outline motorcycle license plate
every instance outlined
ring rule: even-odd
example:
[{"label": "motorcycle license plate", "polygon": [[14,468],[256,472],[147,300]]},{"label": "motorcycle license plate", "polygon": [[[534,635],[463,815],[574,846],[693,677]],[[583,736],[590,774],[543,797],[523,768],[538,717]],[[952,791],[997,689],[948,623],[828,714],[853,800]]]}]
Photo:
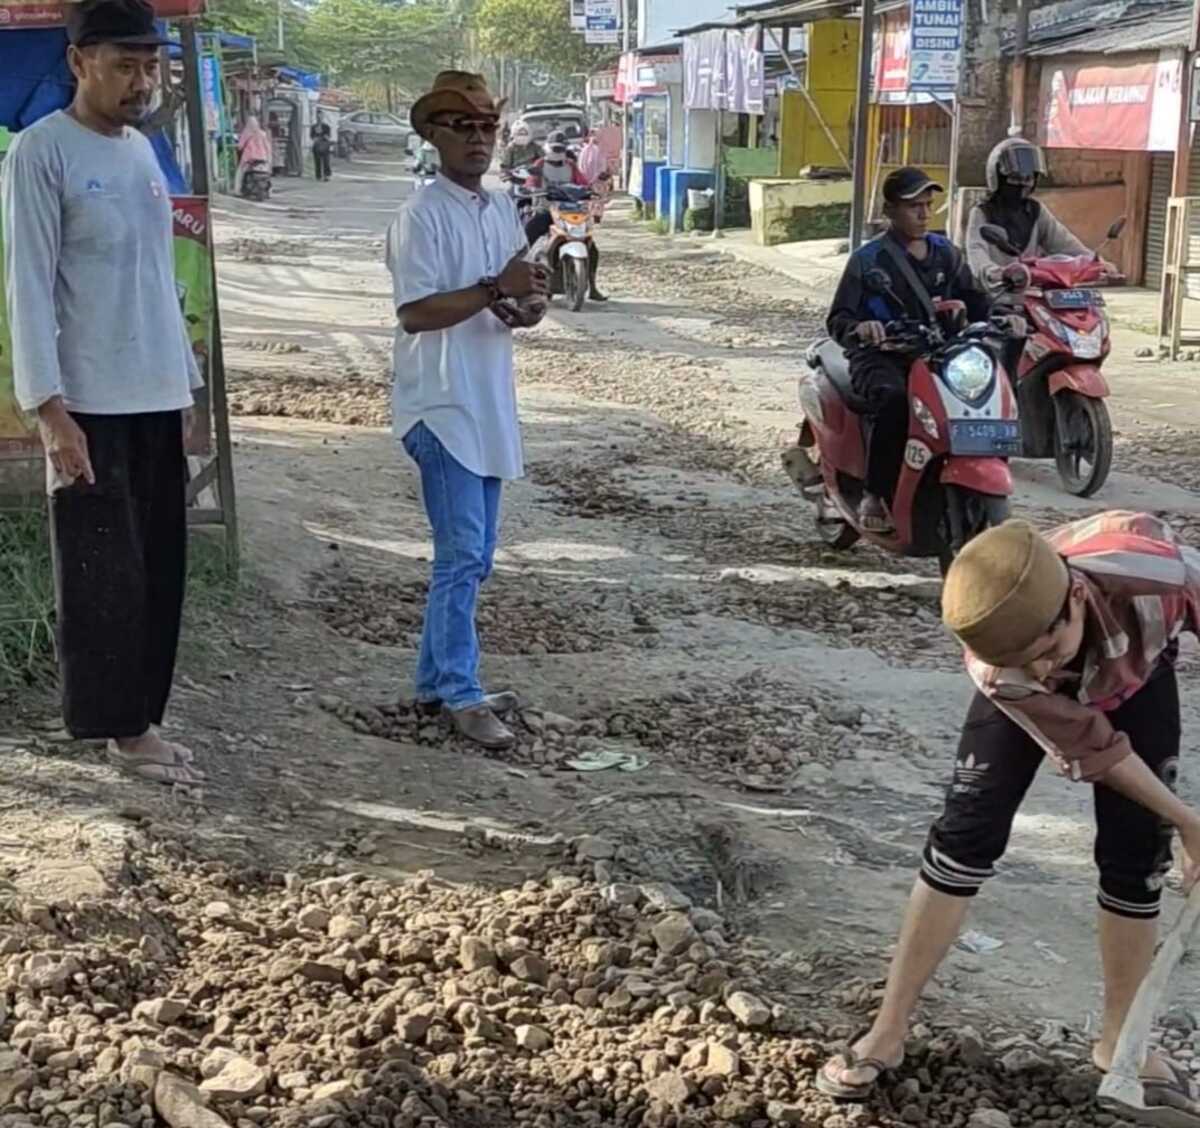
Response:
[{"label": "motorcycle license plate", "polygon": [[1021,454],[1022,446],[1019,420],[953,420],[949,422],[950,454],[962,456],[1015,456]]},{"label": "motorcycle license plate", "polygon": [[1062,310],[1089,308],[1094,305],[1103,304],[1103,299],[1093,291],[1085,289],[1069,289],[1065,290],[1049,290],[1044,293],[1047,304],[1051,309]]}]

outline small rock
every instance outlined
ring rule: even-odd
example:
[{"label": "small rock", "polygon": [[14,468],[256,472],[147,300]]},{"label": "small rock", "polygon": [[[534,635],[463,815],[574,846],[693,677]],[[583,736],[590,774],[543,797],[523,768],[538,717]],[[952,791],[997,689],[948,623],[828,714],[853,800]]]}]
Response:
[{"label": "small rock", "polygon": [[422,1008],[398,1017],[395,1026],[397,1036],[407,1044],[416,1044],[425,1039],[434,1018],[434,1010],[432,1006],[428,1008]]},{"label": "small rock", "polygon": [[331,918],[327,927],[327,933],[331,939],[348,941],[352,943],[366,935],[368,930],[364,921],[348,915],[338,915]]},{"label": "small rock", "polygon": [[682,1107],[691,1097],[693,1090],[692,1084],[681,1072],[672,1070],[661,1075],[649,1083],[646,1087],[651,1100],[660,1105],[677,1109]]},{"label": "small rock", "polygon": [[721,1043],[717,1042],[709,1042],[708,1048],[706,1072],[711,1075],[721,1076],[731,1078],[739,1076],[741,1071],[741,1061],[738,1054]]},{"label": "small rock", "polygon": [[1012,1128],[1012,1123],[1009,1116],[1001,1110],[993,1108],[979,1108],[972,1114],[968,1123],[968,1128]]},{"label": "small rock", "polygon": [[460,945],[459,964],[467,973],[487,968],[495,968],[497,963],[497,957],[493,948],[480,938],[472,936],[464,936]]},{"label": "small rock", "polygon": [[159,1025],[168,1026],[175,1024],[187,1013],[188,1005],[183,1001],[167,998],[159,998],[142,1002],[135,1007],[133,1013],[134,1017],[144,1018]]},{"label": "small rock", "polygon": [[512,973],[515,977],[526,982],[544,985],[549,977],[549,968],[545,961],[535,954],[527,953],[512,961],[509,966]]},{"label": "small rock", "polygon": [[316,932],[324,933],[329,926],[331,918],[330,913],[321,906],[313,905],[308,905],[301,909],[296,918],[298,927]]},{"label": "small rock", "polygon": [[352,1095],[354,1088],[353,1082],[348,1079],[342,1079],[324,1084],[315,1088],[312,1092],[311,1098],[314,1103],[331,1100],[337,1100]]},{"label": "small rock", "polygon": [[301,1071],[293,1071],[279,1075],[277,1081],[278,1087],[285,1092],[289,1092],[300,1089],[307,1089],[309,1085],[308,1075]]},{"label": "small rock", "polygon": [[807,1107],[797,1104],[789,1104],[776,1100],[768,1101],[766,1112],[767,1118],[772,1124],[795,1125],[808,1125],[812,1122]]},{"label": "small rock", "polygon": [[265,1093],[269,1085],[269,1076],[266,1071],[243,1058],[235,1057],[226,1063],[219,1074],[201,1083],[200,1090],[219,1102],[249,1101]]},{"label": "small rock", "polygon": [[673,885],[663,882],[642,884],[639,889],[650,907],[664,912],[671,911],[686,911],[692,908],[693,902],[689,897]]},{"label": "small rock", "polygon": [[672,913],[661,920],[651,929],[651,933],[661,953],[671,956],[676,955],[686,950],[700,938],[688,917],[682,913]]},{"label": "small rock", "polygon": [[736,991],[731,993],[725,1001],[725,1005],[741,1025],[748,1027],[759,1027],[764,1026],[770,1021],[771,1015],[770,1008],[754,995],[744,991]]},{"label": "small rock", "polygon": [[612,860],[616,854],[616,846],[611,842],[601,837],[595,836],[587,836],[580,839],[576,845],[576,858],[581,861]]},{"label": "small rock", "polygon": [[1155,352],[1153,348],[1148,346],[1143,346],[1135,350],[1134,355],[1135,359],[1153,359],[1155,356]]},{"label": "small rock", "polygon": [[176,1075],[164,1071],[159,1074],[154,1089],[154,1107],[160,1117],[172,1128],[228,1128],[226,1121],[205,1106],[203,1096],[195,1086]]},{"label": "small rock", "polygon": [[516,1027],[515,1035],[518,1046],[536,1053],[545,1051],[553,1045],[553,1039],[549,1032],[537,1025],[527,1024]]}]

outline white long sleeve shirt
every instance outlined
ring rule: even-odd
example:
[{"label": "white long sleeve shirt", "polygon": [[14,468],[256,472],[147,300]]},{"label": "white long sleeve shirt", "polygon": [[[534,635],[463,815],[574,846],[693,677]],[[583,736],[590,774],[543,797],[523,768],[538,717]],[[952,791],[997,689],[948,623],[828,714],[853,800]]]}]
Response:
[{"label": "white long sleeve shirt", "polygon": [[16,398],[23,409],[32,410],[59,394],[69,411],[88,414],[136,414],[183,409],[192,405],[192,391],[203,383],[191,348],[174,280],[172,206],[150,141],[132,128],[112,137],[90,130],[65,112],[55,112],[17,135],[0,169],[0,212],[3,218],[6,295],[12,338]]},{"label": "white long sleeve shirt", "polygon": [[[449,329],[411,334],[397,325],[394,352],[393,429],[399,440],[418,422],[423,422],[463,467],[480,476],[515,480],[523,475],[523,453],[516,401],[512,332],[487,308]],[[498,276],[515,254],[527,251],[527,242],[512,200],[502,192],[471,192],[440,175],[403,204],[387,235],[387,264],[392,275],[396,309],[431,296],[466,288],[489,276]]]}]

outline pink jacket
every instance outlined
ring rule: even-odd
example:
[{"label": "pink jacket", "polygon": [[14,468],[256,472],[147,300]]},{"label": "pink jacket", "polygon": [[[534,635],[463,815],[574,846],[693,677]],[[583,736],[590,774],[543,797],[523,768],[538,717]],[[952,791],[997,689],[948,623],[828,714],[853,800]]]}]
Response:
[{"label": "pink jacket", "polygon": [[264,161],[268,163],[272,161],[272,146],[270,136],[261,128],[256,117],[249,117],[237,143],[241,163],[248,164],[257,161]]}]

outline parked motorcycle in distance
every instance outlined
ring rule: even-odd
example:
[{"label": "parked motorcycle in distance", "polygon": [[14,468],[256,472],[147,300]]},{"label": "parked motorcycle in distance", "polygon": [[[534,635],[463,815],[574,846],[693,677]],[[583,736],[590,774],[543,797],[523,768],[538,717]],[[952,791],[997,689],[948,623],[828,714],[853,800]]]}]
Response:
[{"label": "parked motorcycle in distance", "polygon": [[517,209],[519,219],[523,226],[532,214],[534,202],[537,193],[525,187],[531,176],[530,170],[525,167],[519,167],[501,172],[501,179],[505,186]]},{"label": "parked motorcycle in distance", "polygon": [[[799,397],[804,417],[797,444],[783,453],[784,467],[804,496],[814,503],[819,534],[833,549],[846,550],[863,537],[900,556],[937,557],[944,571],[968,540],[1006,519],[1014,483],[1006,460],[1022,449],[1016,399],[1002,364],[1002,346],[1009,334],[1001,319],[968,325],[962,301],[936,301],[937,324],[931,327],[909,318],[888,323],[884,349],[910,357],[908,438],[896,493],[891,504],[895,533],[881,534],[862,529],[858,513],[864,489],[866,441],[863,413],[866,407],[852,388],[846,353],[829,338],[813,343],[805,357],[811,370],[799,379]],[[864,278],[867,287],[892,299],[896,308],[902,308],[884,271],[875,268]]]},{"label": "parked motorcycle in distance", "polygon": [[272,188],[272,172],[270,161],[250,161],[242,175],[241,190],[242,197],[256,202],[264,202],[269,198]]},{"label": "parked motorcycle in distance", "polygon": [[[1023,312],[1032,330],[1017,364],[1016,385],[1023,442],[1022,457],[1055,460],[1064,489],[1077,496],[1090,497],[1101,488],[1109,475],[1114,450],[1111,423],[1105,399],[1111,393],[1100,368],[1112,349],[1103,296],[1093,288],[1098,284],[1124,281],[1123,276],[1107,273],[1099,251],[1123,232],[1124,217],[1110,226],[1105,240],[1091,255],[1018,257],[1027,274],[1021,287],[1009,287],[1016,313]],[[1006,254],[1020,256],[1002,227],[985,224],[980,236]]]},{"label": "parked motorcycle in distance", "polygon": [[532,260],[542,262],[551,270],[552,293],[562,292],[571,309],[577,312],[581,310],[591,288],[590,248],[595,224],[595,197],[590,189],[573,185],[550,185],[536,195],[543,196],[551,214],[551,225],[547,234],[537,241],[533,249]]}]

